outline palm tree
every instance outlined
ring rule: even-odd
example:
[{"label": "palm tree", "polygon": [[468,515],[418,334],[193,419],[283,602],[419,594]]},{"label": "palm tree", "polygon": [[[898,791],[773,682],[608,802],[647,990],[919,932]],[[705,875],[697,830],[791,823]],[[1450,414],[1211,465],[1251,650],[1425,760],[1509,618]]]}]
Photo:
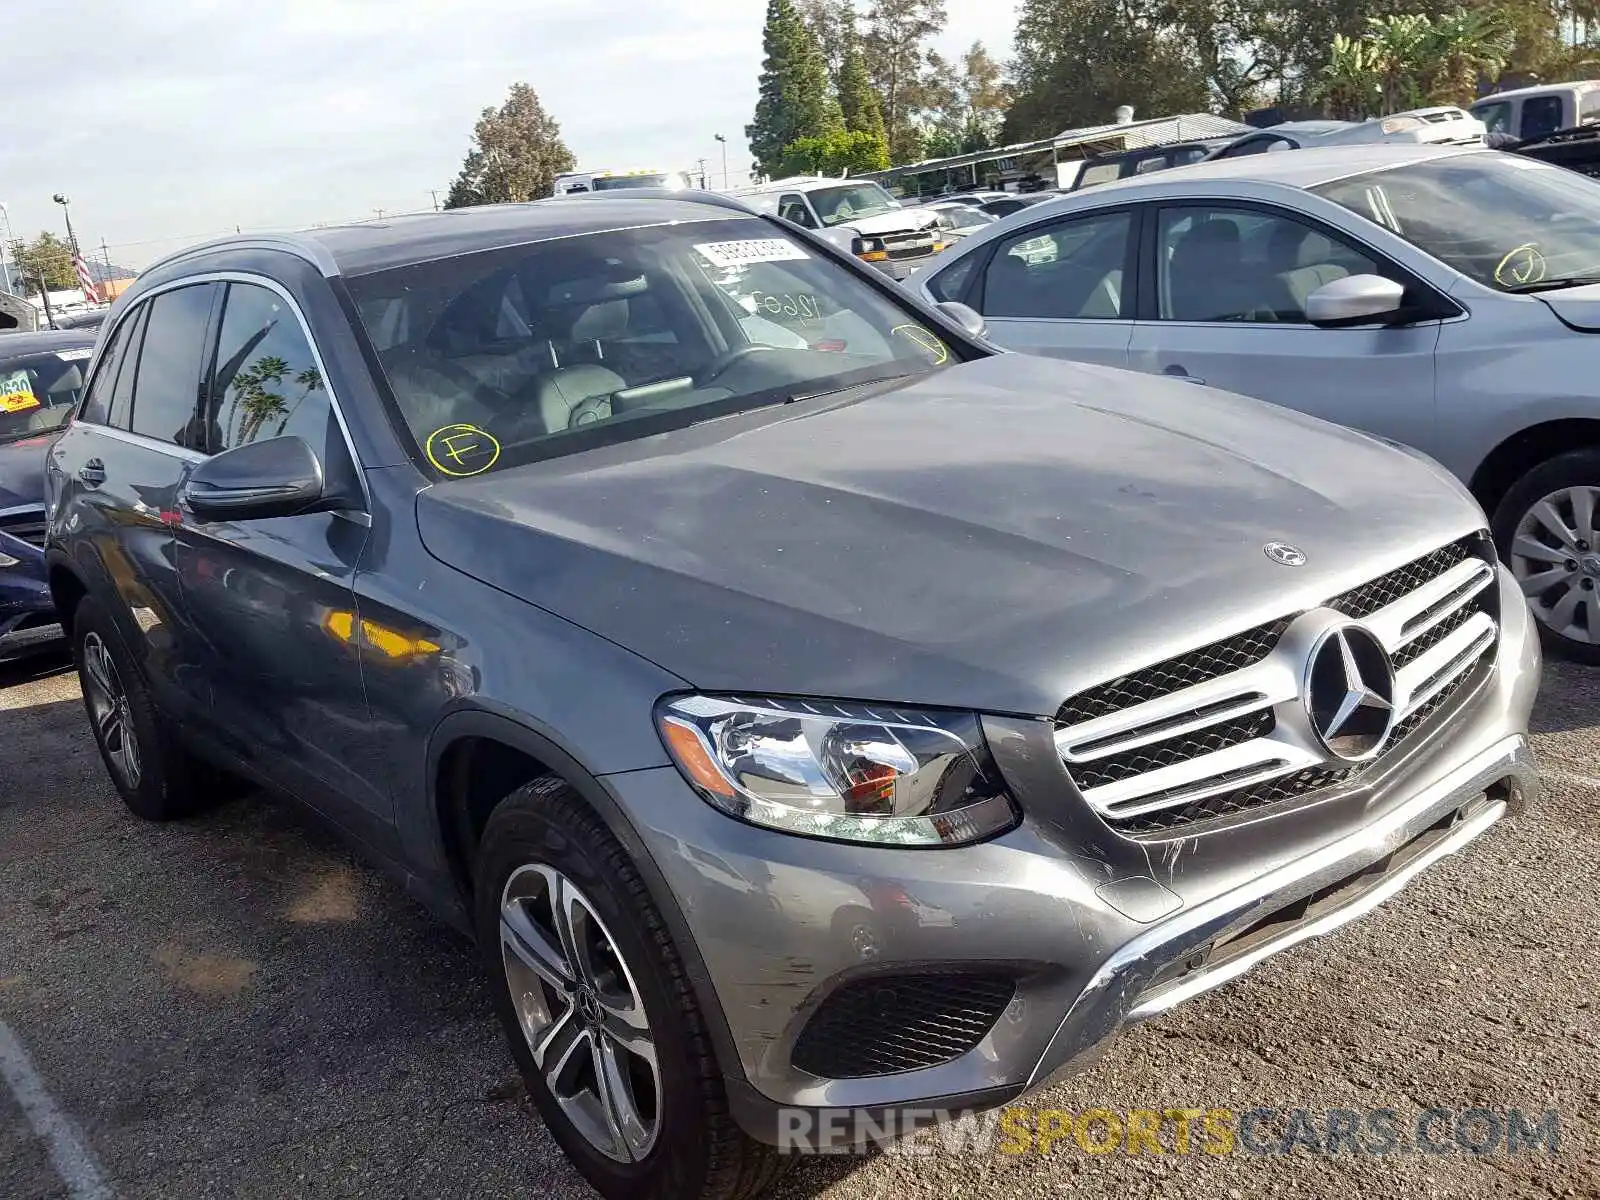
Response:
[{"label": "palm tree", "polygon": [[1430,103],[1468,104],[1475,97],[1480,76],[1498,76],[1508,61],[1516,35],[1500,12],[1493,10],[1461,10],[1436,18],[1416,13],[1369,18],[1366,33],[1356,40],[1337,35],[1322,75],[1321,96],[1331,115],[1358,118],[1417,107]]}]

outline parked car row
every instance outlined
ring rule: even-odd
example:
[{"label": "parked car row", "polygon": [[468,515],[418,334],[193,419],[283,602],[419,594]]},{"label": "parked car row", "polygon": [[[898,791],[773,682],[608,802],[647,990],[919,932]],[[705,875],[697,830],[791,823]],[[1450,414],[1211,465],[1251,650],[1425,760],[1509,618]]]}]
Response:
[{"label": "parked car row", "polygon": [[912,283],[931,301],[959,301],[984,315],[991,340],[1012,349],[1133,369],[1223,388],[1371,432],[1429,453],[1464,483],[1491,515],[1496,545],[1517,578],[1552,646],[1574,659],[1600,663],[1600,522],[1600,405],[1586,381],[1600,342],[1600,186],[1574,173],[1494,151],[1379,146],[1224,160],[1122,182],[1049,202],[970,237]]},{"label": "parked car row", "polygon": [[[1088,1060],[1125,1025],[1158,1014],[1362,913],[1526,803],[1537,782],[1526,735],[1541,653],[1523,594],[1540,576],[1500,566],[1480,506],[1451,473],[1521,414],[1502,410],[1506,380],[1572,376],[1583,304],[1480,282],[1501,236],[1533,241],[1551,287],[1581,262],[1592,221],[1521,229],[1560,184],[1447,155],[1384,158],[1369,148],[1336,173],[1318,151],[1287,155],[1270,179],[1226,162],[1055,198],[970,234],[912,289],[896,284],[868,240],[937,233],[941,210],[901,209],[861,184],[790,183],[746,201],[706,193],[614,192],[198,246],[149,267],[115,307],[80,381],[28,376],[29,414],[81,389],[75,419],[47,445],[45,565],[104,765],[130,811],[157,821],[193,814],[248,779],[312,806],[445,920],[476,937],[498,1015],[540,1115],[579,1171],[610,1200],[758,1196],[799,1146],[818,1148],[909,1112],[999,1106]],[[1515,525],[1511,562],[1552,564],[1583,490],[1537,474],[1510,489],[1556,495]],[[1198,383],[1245,385],[1252,370],[1329,416],[1384,426],[1445,459]],[[1432,218],[1503,202],[1499,229],[1430,242],[1417,203],[1456,196]],[[1460,415],[1446,445],[1417,398],[1433,378]],[[1471,321],[1476,352],[1445,342]],[[1506,261],[1532,283],[1534,254]]]},{"label": "parked car row", "polygon": [[65,424],[82,396],[84,373],[94,345],[93,335],[73,332],[13,333],[0,337],[0,657],[37,643],[37,635],[56,624],[44,560],[45,519],[44,466],[49,441]]}]

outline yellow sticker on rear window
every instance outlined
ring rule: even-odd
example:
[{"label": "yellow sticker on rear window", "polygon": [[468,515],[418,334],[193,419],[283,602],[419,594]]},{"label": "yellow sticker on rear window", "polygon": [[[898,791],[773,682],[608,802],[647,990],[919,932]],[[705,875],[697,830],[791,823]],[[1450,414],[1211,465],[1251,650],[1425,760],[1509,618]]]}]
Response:
[{"label": "yellow sticker on rear window", "polygon": [[33,393],[28,372],[23,369],[0,376],[0,412],[11,413],[27,411],[40,406],[40,401]]}]

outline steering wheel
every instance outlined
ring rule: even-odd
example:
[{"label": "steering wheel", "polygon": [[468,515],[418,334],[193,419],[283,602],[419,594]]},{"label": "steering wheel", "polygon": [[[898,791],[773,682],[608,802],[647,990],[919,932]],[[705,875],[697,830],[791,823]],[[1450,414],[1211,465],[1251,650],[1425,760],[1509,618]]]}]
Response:
[{"label": "steering wheel", "polygon": [[699,371],[694,377],[695,387],[703,387],[711,383],[740,361],[758,352],[770,352],[776,348],[758,343],[747,343],[719,355]]}]

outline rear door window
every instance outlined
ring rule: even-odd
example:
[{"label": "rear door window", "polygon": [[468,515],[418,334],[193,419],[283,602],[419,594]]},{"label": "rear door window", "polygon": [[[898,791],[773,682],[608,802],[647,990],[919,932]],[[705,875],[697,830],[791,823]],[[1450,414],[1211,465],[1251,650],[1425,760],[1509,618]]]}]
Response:
[{"label": "rear door window", "polygon": [[1082,216],[1026,230],[1000,243],[985,273],[982,309],[985,315],[1004,318],[1117,320],[1122,316],[1124,272],[1128,257],[1132,218],[1126,210]]},{"label": "rear door window", "polygon": [[108,377],[107,382],[111,386],[107,424],[120,429],[129,430],[134,387],[150,305],[146,303],[141,305],[136,313],[125,322],[127,344],[121,355],[114,376]]},{"label": "rear door window", "polygon": [[161,293],[147,304],[150,310],[134,387],[131,429],[134,433],[197,451],[205,451],[205,426],[199,414],[208,326],[221,284],[200,284]]}]

